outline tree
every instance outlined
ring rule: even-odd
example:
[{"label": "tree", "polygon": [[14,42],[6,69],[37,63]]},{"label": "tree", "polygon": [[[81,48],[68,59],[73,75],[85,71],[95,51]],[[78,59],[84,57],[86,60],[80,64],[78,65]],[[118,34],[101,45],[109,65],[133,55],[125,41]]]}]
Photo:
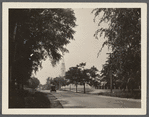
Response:
[{"label": "tree", "polygon": [[84,87],[84,94],[85,92],[85,84],[89,82],[89,75],[86,73],[89,73],[89,70],[84,68],[86,65],[86,63],[81,63],[78,65],[77,66],[80,70],[81,71],[80,74],[80,84],[82,85],[83,83]]},{"label": "tree", "polygon": [[94,86],[96,88],[97,88],[99,84],[99,80],[96,78],[99,77],[99,76],[98,72],[97,74],[98,70],[95,66],[92,66],[89,70],[88,68],[88,72],[90,77],[89,85]]},{"label": "tree", "polygon": [[51,87],[51,85],[55,85],[58,90],[59,88],[60,90],[61,86],[65,86],[66,84],[66,80],[62,77],[58,77],[52,78],[48,77],[47,80],[46,84],[47,88],[45,89],[50,89]]},{"label": "tree", "polygon": [[69,80],[69,82],[75,84],[76,86],[76,93],[77,91],[77,86],[80,81],[80,73],[81,73],[80,69],[77,68],[79,67],[70,67],[68,71],[67,70],[65,78]]},{"label": "tree", "polygon": [[[72,28],[76,26],[75,22],[76,18],[75,18],[73,10],[69,9],[10,9],[9,12],[9,60],[10,76],[11,82],[15,81],[15,79],[20,84],[24,84],[30,77],[33,71],[35,71],[35,72],[40,68],[42,68],[42,60],[46,60],[48,56],[53,66],[62,58],[62,53],[67,52],[69,51],[64,47],[64,46],[70,43],[70,40],[73,39],[73,35],[75,32]],[[11,83],[9,84],[13,84],[15,83]]]},{"label": "tree", "polygon": [[89,85],[89,83],[91,79],[90,80],[91,73],[94,73],[92,72],[98,70],[94,67],[93,67],[90,69],[86,69],[84,68],[86,64],[87,63],[81,63],[77,65],[75,66],[77,67],[73,67],[69,68],[70,69],[66,72],[66,76],[65,76],[68,81],[69,79],[69,83],[72,83],[76,85],[76,93],[77,91],[77,86],[78,84],[83,85],[84,85],[84,94],[85,92],[85,84],[88,83]]},{"label": "tree", "polygon": [[50,89],[50,85],[52,81],[52,78],[50,77],[49,76],[46,80],[46,82],[45,87],[46,85],[45,89],[48,90]]},{"label": "tree", "polygon": [[[104,76],[104,77],[108,77],[107,70],[110,67],[112,71],[112,74],[116,75],[119,79],[122,79],[121,75],[122,76],[126,78],[123,80],[127,81],[129,77],[131,77],[135,78],[135,80],[140,86],[141,78],[141,9],[139,8],[98,8],[93,10],[93,13],[95,13],[95,16],[94,21],[97,21],[99,26],[103,23],[108,23],[109,27],[107,28],[101,27],[96,31],[94,36],[99,39],[99,33],[101,37],[103,34],[106,39],[102,46],[102,47],[99,51],[98,56],[104,46],[107,45],[112,50],[111,54],[109,54],[108,62],[106,66],[104,67],[103,68],[102,72]],[[99,16],[102,15],[102,16],[99,20]]]},{"label": "tree", "polygon": [[65,86],[66,84],[66,79],[65,81],[64,77],[59,77],[61,76],[54,78],[53,80],[53,84],[57,86],[58,89],[61,89],[61,86]]},{"label": "tree", "polygon": [[33,88],[33,89],[37,88],[40,83],[40,82],[37,78],[33,77],[28,80],[28,84],[29,88]]}]

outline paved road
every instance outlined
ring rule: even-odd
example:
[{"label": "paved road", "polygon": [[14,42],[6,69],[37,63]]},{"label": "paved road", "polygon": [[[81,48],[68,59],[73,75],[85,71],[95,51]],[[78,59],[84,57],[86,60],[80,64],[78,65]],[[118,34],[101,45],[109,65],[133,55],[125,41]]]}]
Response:
[{"label": "paved road", "polygon": [[[56,91],[58,92],[53,92],[51,93],[53,97],[54,96],[57,100],[59,100],[63,107],[64,108],[141,108],[141,102],[140,100],[128,99],[119,98],[115,97],[101,96],[97,95],[85,94],[78,93],[67,91]],[[41,91],[46,93],[48,91]],[[49,94],[49,91],[48,92]]]}]

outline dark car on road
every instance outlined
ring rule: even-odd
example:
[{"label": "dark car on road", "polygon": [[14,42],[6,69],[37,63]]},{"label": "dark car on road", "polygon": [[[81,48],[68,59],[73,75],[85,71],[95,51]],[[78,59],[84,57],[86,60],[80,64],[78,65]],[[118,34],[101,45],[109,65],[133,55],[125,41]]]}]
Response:
[{"label": "dark car on road", "polygon": [[50,92],[55,91],[56,93],[56,89],[55,85],[52,85],[50,91]]}]

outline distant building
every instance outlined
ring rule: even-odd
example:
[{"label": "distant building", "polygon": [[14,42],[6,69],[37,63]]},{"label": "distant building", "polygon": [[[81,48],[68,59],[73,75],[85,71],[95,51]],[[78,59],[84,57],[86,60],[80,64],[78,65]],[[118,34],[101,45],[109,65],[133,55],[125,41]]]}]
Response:
[{"label": "distant building", "polygon": [[64,57],[63,57],[61,65],[61,77],[64,77],[65,75],[65,70],[66,72],[65,67]]}]

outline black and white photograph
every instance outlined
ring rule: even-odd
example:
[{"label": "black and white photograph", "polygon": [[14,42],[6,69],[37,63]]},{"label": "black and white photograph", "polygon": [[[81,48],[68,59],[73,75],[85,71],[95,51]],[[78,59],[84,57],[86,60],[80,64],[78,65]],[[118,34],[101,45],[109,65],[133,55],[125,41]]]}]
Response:
[{"label": "black and white photograph", "polygon": [[32,2],[24,3],[4,3],[3,4],[3,52],[3,59],[2,65],[3,69],[2,86],[2,110],[3,114],[70,114],[94,114],[98,115],[103,114],[124,114],[135,115],[146,114],[146,108],[147,78],[146,73],[147,65],[146,61],[147,51],[147,5],[144,3],[82,3],[37,3]]}]

